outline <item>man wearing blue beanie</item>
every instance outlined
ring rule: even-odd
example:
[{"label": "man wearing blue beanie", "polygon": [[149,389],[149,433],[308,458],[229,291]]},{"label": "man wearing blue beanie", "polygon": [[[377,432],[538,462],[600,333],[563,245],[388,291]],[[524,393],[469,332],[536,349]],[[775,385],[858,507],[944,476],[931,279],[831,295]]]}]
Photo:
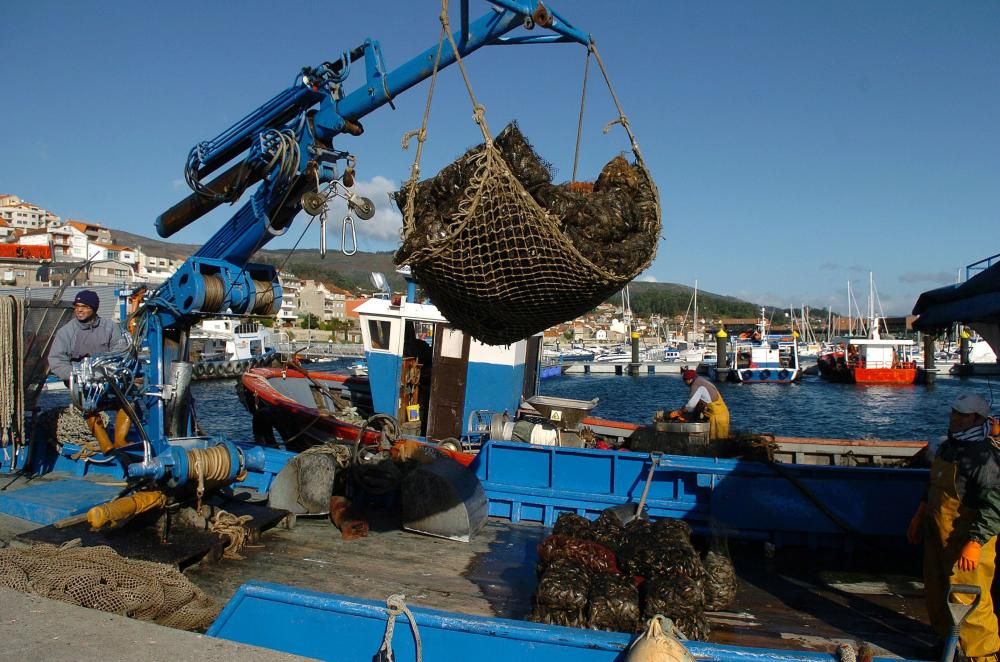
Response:
[{"label": "man wearing blue beanie", "polygon": [[48,363],[51,372],[64,381],[69,381],[73,363],[95,354],[122,350],[128,348],[128,341],[118,325],[97,315],[100,303],[97,293],[91,290],[82,290],[75,296],[73,304],[73,319],[62,326],[56,333],[48,355]]}]

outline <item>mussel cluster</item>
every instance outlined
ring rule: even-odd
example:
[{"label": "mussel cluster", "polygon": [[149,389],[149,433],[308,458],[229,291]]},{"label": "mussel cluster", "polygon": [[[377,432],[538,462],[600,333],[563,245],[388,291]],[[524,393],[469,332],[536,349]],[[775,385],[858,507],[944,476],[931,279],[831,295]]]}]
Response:
[{"label": "mussel cluster", "polygon": [[690,526],[680,520],[662,519],[652,523],[643,519],[635,519],[625,524],[609,509],[593,521],[572,513],[564,513],[557,520],[552,533],[539,546],[539,583],[533,599],[534,606],[530,621],[611,631],[636,632],[651,617],[658,614],[671,618],[678,630],[691,639],[705,640],[710,634],[705,612],[727,608],[736,597],[736,575],[730,559],[718,550],[709,551],[703,560],[692,543]]},{"label": "mussel cluster", "polygon": [[453,326],[490,345],[509,344],[586,312],[615,293],[651,263],[659,241],[661,227],[659,194],[644,165],[616,155],[607,163],[594,182],[552,183],[551,165],[540,158],[514,122],[490,142],[472,148],[432,178],[404,187],[393,196],[404,215],[402,243],[394,262],[411,266],[416,279]]}]

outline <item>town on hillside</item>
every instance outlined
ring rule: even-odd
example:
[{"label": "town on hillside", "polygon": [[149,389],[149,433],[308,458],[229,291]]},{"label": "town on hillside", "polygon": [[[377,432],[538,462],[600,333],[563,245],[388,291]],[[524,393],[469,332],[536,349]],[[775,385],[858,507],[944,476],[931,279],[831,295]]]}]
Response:
[{"label": "town on hillside", "polygon": [[[167,280],[184,262],[175,253],[169,257],[161,247],[126,246],[114,242],[111,229],[98,223],[63,218],[51,211],[11,194],[0,194],[0,288],[13,290],[63,286],[111,286],[127,289],[143,286],[155,287]],[[554,326],[545,332],[545,343],[576,342],[619,344],[628,341],[632,332],[638,332],[642,338],[662,341],[679,338],[700,343],[718,328],[740,329],[753,327],[758,320],[748,317],[698,316],[697,307],[682,314],[636,314],[620,302],[602,304],[579,318]],[[289,335],[325,339],[326,332],[347,342],[361,342],[356,309],[370,294],[350,291],[319,279],[300,279],[287,270],[279,273],[283,292],[281,306],[273,325],[290,331]],[[795,313],[775,316],[772,321],[774,331],[792,331]],[[829,333],[824,319],[809,319],[803,310],[799,325],[810,325],[820,333]],[[846,321],[834,319],[832,331],[837,333]]]}]

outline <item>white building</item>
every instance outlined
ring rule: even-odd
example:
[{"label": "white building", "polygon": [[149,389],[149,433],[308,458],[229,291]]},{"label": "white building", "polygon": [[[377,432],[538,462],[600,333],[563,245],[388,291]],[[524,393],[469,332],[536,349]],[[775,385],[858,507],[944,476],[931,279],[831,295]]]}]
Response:
[{"label": "white building", "polygon": [[59,221],[59,217],[45,209],[25,201],[14,195],[0,195],[0,219],[4,220],[13,228],[31,230],[47,228],[49,223]]},{"label": "white building", "polygon": [[91,257],[89,246],[90,238],[74,223],[58,223],[49,225],[48,232],[52,242],[54,259],[58,261],[82,261]]},{"label": "white building", "polygon": [[150,255],[145,254],[141,249],[137,249],[136,252],[138,256],[138,267],[137,278],[152,285],[157,285],[169,279],[176,271],[179,266],[183,264],[183,260],[177,260],[169,258]]},{"label": "white building", "polygon": [[292,274],[287,272],[279,272],[279,279],[282,289],[282,302],[277,317],[278,324],[284,326],[292,326],[297,322],[298,301],[302,284],[301,280],[296,277]]}]

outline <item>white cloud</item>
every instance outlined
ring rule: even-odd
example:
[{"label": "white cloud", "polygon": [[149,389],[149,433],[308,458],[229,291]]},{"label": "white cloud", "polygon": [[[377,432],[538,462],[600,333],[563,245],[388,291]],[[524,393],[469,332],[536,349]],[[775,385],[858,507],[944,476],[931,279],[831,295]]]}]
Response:
[{"label": "white cloud", "polygon": [[638,282],[659,282],[657,278],[654,274],[646,273],[635,279]]},{"label": "white cloud", "polygon": [[[357,180],[353,189],[357,194],[372,200],[376,209],[374,217],[369,220],[354,219],[354,227],[360,243],[364,237],[382,245],[382,250],[396,247],[399,243],[402,224],[402,215],[388,196],[398,190],[400,185],[389,179],[379,175],[369,180]],[[337,197],[331,204],[329,217],[330,225],[327,231],[340,235],[343,220],[347,212],[346,201]]]}]

